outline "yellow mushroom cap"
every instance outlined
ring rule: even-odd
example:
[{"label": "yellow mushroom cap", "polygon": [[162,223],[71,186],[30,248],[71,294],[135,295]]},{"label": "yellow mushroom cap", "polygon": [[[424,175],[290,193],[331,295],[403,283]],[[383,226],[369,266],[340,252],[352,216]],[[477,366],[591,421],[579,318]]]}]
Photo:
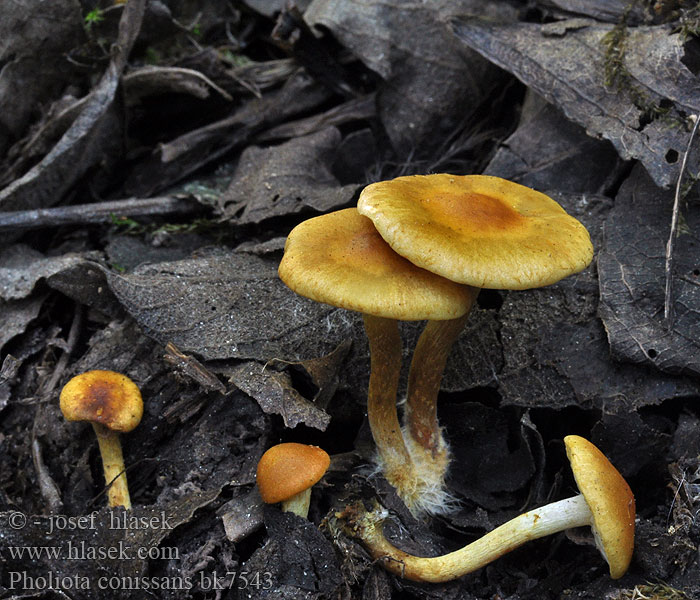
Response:
[{"label": "yellow mushroom cap", "polygon": [[258,463],[256,477],[257,483],[261,497],[265,503],[272,504],[287,500],[311,487],[322,478],[330,464],[330,457],[324,450],[316,446],[297,443],[283,443],[272,447],[265,452]]},{"label": "yellow mushroom cap", "polygon": [[590,508],[594,523],[592,528],[598,547],[608,563],[611,577],[615,579],[621,577],[628,569],[634,548],[635,504],[633,493],[624,479],[597,447],[582,437],[571,435],[564,438],[567,455],[578,487]]},{"label": "yellow mushroom cap", "polygon": [[139,424],[143,414],[143,402],[139,389],[133,381],[123,374],[102,370],[91,370],[76,376],[65,385],[60,395],[60,408],[65,418],[70,421],[88,421],[100,424],[116,432],[129,432]]},{"label": "yellow mushroom cap", "polygon": [[480,288],[520,290],[549,285],[583,269],[592,261],[593,249],[588,232],[580,222],[566,213],[558,203],[544,194],[498,177],[478,175],[461,176],[446,174],[406,176],[369,185],[362,191],[358,203],[358,212],[370,218],[381,235],[395,251],[420,267],[457,282]]},{"label": "yellow mushroom cap", "polygon": [[279,276],[286,285],[300,295],[335,306],[381,317],[403,320],[443,320],[457,318],[466,313],[473,301],[473,291],[468,287],[451,281],[416,266],[392,250],[379,234],[369,219],[359,214],[354,207],[310,219],[296,226],[287,238],[284,255],[279,267]]}]

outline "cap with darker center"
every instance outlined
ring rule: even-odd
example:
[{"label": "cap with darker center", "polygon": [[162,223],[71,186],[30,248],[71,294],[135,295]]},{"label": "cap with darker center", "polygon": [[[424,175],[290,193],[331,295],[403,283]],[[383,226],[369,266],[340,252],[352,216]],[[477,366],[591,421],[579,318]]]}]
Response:
[{"label": "cap with darker center", "polygon": [[544,194],[518,184],[496,177],[478,175],[462,176],[443,174],[402,177],[369,185],[361,192],[357,211],[371,219],[379,232],[392,249],[418,266],[457,282],[481,288],[506,289],[525,289],[549,285],[586,267],[592,259],[593,250],[588,233],[580,222],[567,214],[559,204]]},{"label": "cap with darker center", "polygon": [[115,372],[102,370],[92,370],[76,376],[65,385],[60,396],[60,405],[66,419],[72,421],[88,421],[102,425],[111,430],[124,433],[133,430],[141,420],[143,413],[143,403],[139,389],[127,376]]},{"label": "cap with darker center", "polygon": [[60,395],[60,408],[65,418],[70,421],[90,421],[98,439],[106,482],[109,486],[107,492],[110,507],[122,506],[126,509],[131,509],[131,501],[127,483],[123,455],[119,435],[133,430],[139,423],[143,414],[143,403],[139,387],[125,375],[110,371],[92,370],[73,377],[64,387]]},{"label": "cap with darker center", "polygon": [[436,224],[440,224],[448,229],[455,229],[459,231],[469,231],[464,224],[479,222],[482,226],[473,234],[485,236],[493,235],[496,231],[505,231],[522,225],[524,218],[518,211],[504,203],[494,202],[492,197],[483,194],[467,192],[463,194],[441,194],[431,197],[420,198],[419,203],[425,211],[432,214]]}]

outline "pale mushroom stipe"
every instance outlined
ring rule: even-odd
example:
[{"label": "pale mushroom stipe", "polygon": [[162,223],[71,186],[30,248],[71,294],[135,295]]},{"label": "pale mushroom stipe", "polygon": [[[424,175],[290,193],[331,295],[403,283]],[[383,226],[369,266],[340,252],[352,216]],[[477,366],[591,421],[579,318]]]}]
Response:
[{"label": "pale mushroom stipe", "polygon": [[92,370],[76,376],[65,385],[60,394],[60,408],[65,418],[70,421],[87,421],[91,422],[99,444],[107,490],[109,507],[123,506],[126,510],[132,508],[119,434],[131,431],[139,424],[143,414],[143,402],[139,389],[133,381],[124,375],[115,372],[102,370]]},{"label": "pale mushroom stipe", "polygon": [[524,513],[496,528],[470,544],[452,553],[430,558],[423,558],[409,554],[397,548],[386,539],[383,532],[383,523],[389,515],[381,506],[368,512],[360,502],[335,515],[340,520],[348,534],[359,539],[374,559],[379,561],[387,570],[400,577],[416,581],[433,583],[449,581],[475,571],[529,541],[571,528],[587,526],[591,528],[598,548],[608,564],[611,577],[616,579],[622,577],[629,567],[634,547],[635,501],[629,486],[604,455],[592,443],[578,436],[567,436],[564,440],[567,454],[580,494]]},{"label": "pale mushroom stipe", "polygon": [[[407,176],[371,184],[362,191],[358,203],[358,212],[371,219],[378,232],[393,250],[417,266],[471,288],[475,299],[480,288],[520,290],[545,286],[584,269],[592,261],[593,251],[588,232],[580,222],[567,214],[561,206],[546,195],[521,185],[496,177],[476,175],[465,176],[436,174]],[[437,398],[445,365],[452,346],[464,326],[471,304],[465,314],[454,320],[429,321],[416,346],[410,368],[406,407],[406,444],[415,464],[423,470],[434,470],[434,480],[443,480],[449,464],[449,450],[442,435],[437,416]],[[436,506],[431,512],[441,512]]]},{"label": "pale mushroom stipe", "polygon": [[473,288],[452,282],[418,267],[394,252],[379,235],[371,221],[351,208],[313,218],[295,227],[287,238],[284,255],[279,267],[279,276],[286,285],[302,296],[337,307],[362,312],[369,342],[371,367],[368,396],[367,417],[377,449],[378,466],[410,509],[417,513],[445,503],[442,471],[421,469],[414,462],[405,444],[397,414],[396,401],[402,357],[402,347],[397,320],[457,320],[468,311],[475,297]]}]

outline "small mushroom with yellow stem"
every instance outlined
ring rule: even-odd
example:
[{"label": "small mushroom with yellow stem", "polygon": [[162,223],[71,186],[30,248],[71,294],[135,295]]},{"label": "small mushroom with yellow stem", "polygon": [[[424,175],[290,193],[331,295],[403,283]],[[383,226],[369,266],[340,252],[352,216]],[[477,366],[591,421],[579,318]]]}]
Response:
[{"label": "small mushroom with yellow stem", "polygon": [[[406,176],[369,185],[362,191],[358,203],[358,212],[371,219],[378,232],[393,250],[417,266],[455,282],[470,286],[478,292],[480,288],[520,290],[546,286],[585,268],[592,260],[593,250],[588,232],[580,222],[566,213],[558,203],[544,194],[501,178],[481,175],[460,176],[444,174]],[[415,460],[434,465],[435,469],[447,468],[448,461],[434,459],[446,452],[437,417],[437,398],[444,369],[451,347],[461,331],[466,319],[466,314],[457,319],[429,322],[416,345],[410,369],[406,408],[407,434],[406,441]]]},{"label": "small mushroom with yellow stem", "polygon": [[131,431],[140,423],[143,413],[143,403],[140,391],[134,382],[123,374],[102,370],[91,370],[72,378],[64,387],[60,395],[60,408],[65,418],[70,421],[90,421],[97,437],[103,464],[105,479],[108,486],[107,494],[110,507],[122,506],[126,509],[131,509],[131,504],[119,434]]},{"label": "small mushroom with yellow stem", "polygon": [[308,515],[312,488],[324,475],[330,464],[330,457],[324,450],[316,446],[297,443],[282,443],[268,449],[261,458],[257,466],[256,481],[261,497],[266,504],[282,503],[282,511],[291,512],[304,518]]},{"label": "small mushroom with yellow stem", "polygon": [[575,527],[591,527],[598,548],[608,563],[611,577],[616,579],[624,575],[630,564],[634,545],[635,499],[627,483],[596,446],[579,436],[567,436],[564,440],[568,457],[580,494],[524,513],[498,527],[472,543],[452,553],[432,558],[421,558],[399,550],[386,539],[382,530],[382,523],[386,516],[386,510],[379,508],[367,513],[359,504],[350,507],[335,516],[345,522],[345,530],[351,535],[360,539],[374,559],[380,560],[386,569],[400,577],[423,582],[445,582],[475,571],[529,541]]},{"label": "small mushroom with yellow stem", "polygon": [[455,283],[416,266],[393,251],[379,235],[370,220],[351,208],[313,218],[295,227],[287,238],[284,255],[279,267],[279,276],[286,285],[300,295],[338,307],[362,313],[370,347],[370,375],[367,412],[370,428],[377,448],[378,462],[384,475],[411,511],[418,513],[427,508],[444,505],[443,470],[420,470],[420,464],[414,462],[406,447],[397,414],[396,399],[402,358],[402,346],[397,320],[445,320],[458,319],[467,313],[476,295],[472,288]]}]

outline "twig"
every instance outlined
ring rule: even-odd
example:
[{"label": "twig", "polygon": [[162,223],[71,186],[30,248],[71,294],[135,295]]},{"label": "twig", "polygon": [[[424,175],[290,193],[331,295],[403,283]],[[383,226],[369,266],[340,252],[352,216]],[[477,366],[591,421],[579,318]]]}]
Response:
[{"label": "twig", "polygon": [[205,389],[209,391],[217,391],[222,394],[226,393],[227,389],[225,385],[199,361],[191,355],[187,355],[181,352],[174,343],[168,342],[166,346],[166,352],[164,359],[186,375],[194,380]]},{"label": "twig", "polygon": [[[40,403],[35,413],[31,436],[31,448],[34,467],[36,472],[40,491],[52,515],[58,513],[62,510],[63,504],[59,489],[50,474],[43,459],[42,449],[37,436],[38,430],[38,424],[42,419],[44,412],[44,406]],[[66,368],[72,352],[76,345],[82,322],[82,306],[78,304],[75,309],[74,316],[68,336],[65,350],[58,360],[49,379],[42,383],[38,396],[43,399],[51,395],[56,387]]]},{"label": "twig", "polygon": [[4,232],[55,227],[63,225],[76,225],[88,223],[111,223],[115,217],[171,216],[191,213],[203,208],[194,199],[164,196],[144,199],[135,198],[69,206],[21,211],[0,212],[0,233]]},{"label": "twig", "polygon": [[669,330],[672,328],[674,316],[673,301],[673,258],[674,244],[679,217],[681,196],[681,185],[684,172],[686,168],[687,159],[691,149],[692,143],[700,122],[698,115],[692,115],[694,123],[682,161],[676,185],[670,233],[666,246],[665,263],[665,291],[664,318],[666,325]]}]

